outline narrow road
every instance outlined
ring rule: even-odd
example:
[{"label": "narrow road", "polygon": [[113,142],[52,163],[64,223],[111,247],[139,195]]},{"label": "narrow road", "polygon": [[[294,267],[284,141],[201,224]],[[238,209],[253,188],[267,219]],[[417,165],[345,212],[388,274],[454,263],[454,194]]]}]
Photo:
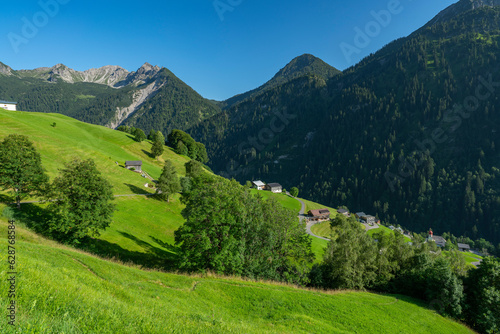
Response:
[{"label": "narrow road", "polygon": [[[316,224],[322,222],[306,222],[306,233],[316,238],[318,238],[323,240],[330,241],[330,239],[315,235],[311,230],[311,227]],[[288,193],[287,194],[301,203],[301,209],[299,213],[299,218],[301,222],[306,218],[305,211],[306,206],[304,202],[300,199],[292,196]]]}]

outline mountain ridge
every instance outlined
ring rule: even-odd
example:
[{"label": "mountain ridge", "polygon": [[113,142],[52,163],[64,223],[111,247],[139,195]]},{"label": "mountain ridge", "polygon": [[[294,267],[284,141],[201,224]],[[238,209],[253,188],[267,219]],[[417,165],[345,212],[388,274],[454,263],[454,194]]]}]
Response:
[{"label": "mountain ridge", "polygon": [[304,54],[294,58],[281,69],[268,81],[262,85],[252,90],[232,97],[222,102],[225,110],[243,101],[259,95],[272,88],[285,83],[301,76],[310,75],[315,75],[326,81],[330,78],[341,73],[341,71],[323,61],[311,54]]}]

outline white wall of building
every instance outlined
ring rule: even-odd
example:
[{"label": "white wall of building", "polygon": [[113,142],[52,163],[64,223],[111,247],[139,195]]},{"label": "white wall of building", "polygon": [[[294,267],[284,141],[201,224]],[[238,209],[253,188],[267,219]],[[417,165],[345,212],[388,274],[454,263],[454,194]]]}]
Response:
[{"label": "white wall of building", "polygon": [[0,104],[0,108],[2,108],[6,110],[15,111],[17,110],[17,105],[13,104]]}]

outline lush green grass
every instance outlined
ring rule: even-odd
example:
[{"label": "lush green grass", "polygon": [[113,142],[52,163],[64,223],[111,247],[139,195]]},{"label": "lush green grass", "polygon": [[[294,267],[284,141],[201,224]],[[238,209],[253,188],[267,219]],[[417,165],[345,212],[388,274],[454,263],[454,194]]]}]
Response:
[{"label": "lush green grass", "polygon": [[328,221],[326,222],[324,222],[316,224],[311,227],[311,230],[315,235],[327,238],[330,238],[331,231],[330,222]]},{"label": "lush green grass", "polygon": [[[167,149],[163,156],[157,161],[149,156],[152,143],[146,142],[138,143],[128,134],[103,127],[87,124],[59,114],[47,114],[6,111],[0,108],[0,138],[13,133],[26,135],[33,141],[42,158],[42,162],[50,177],[54,177],[59,169],[67,162],[78,157],[82,159],[94,159],[100,171],[113,184],[115,194],[128,194],[136,192],[147,192],[143,185],[148,182],[137,173],[127,170],[123,166],[126,160],[143,160],[143,169],[153,177],[160,177],[163,159],[171,159],[179,174],[183,175],[185,171],[183,165],[188,160]],[[55,122],[56,128],[50,125]]]},{"label": "lush green grass", "polygon": [[331,208],[318,203],[312,202],[308,200],[300,198],[305,203],[306,207],[305,211],[306,215],[310,210],[324,209],[325,208],[329,210],[331,214],[330,213],[330,218],[335,218],[337,214],[337,209]]},{"label": "lush green grass", "polygon": [[[142,270],[102,260],[46,240],[18,226],[16,247],[17,271],[17,329],[8,326],[5,318],[0,323],[0,333],[172,333],[403,333],[472,333],[468,329],[426,308],[425,304],[400,296],[386,296],[361,292],[339,292],[329,293],[300,289],[291,286],[208,276],[203,277],[187,276]],[[4,250],[0,255],[0,274],[4,279],[7,275],[6,254]],[[5,315],[8,299],[1,297],[0,307]],[[5,236],[7,231],[5,221],[0,221],[0,235]],[[0,295],[7,296],[7,284],[0,284]],[[7,245],[6,238],[1,237],[0,248],[5,250]]]},{"label": "lush green grass", "polygon": [[462,252],[463,256],[464,256],[467,263],[470,264],[475,263],[473,262],[478,262],[483,259],[483,257],[469,252]]},{"label": "lush green grass", "polygon": [[[469,252],[460,252],[460,253],[465,260],[467,264],[471,264],[475,262],[478,262],[483,259],[483,257]],[[443,251],[444,256],[448,256],[449,251]]]},{"label": "lush green grass", "polygon": [[256,189],[250,189],[251,193],[260,195],[261,196],[265,199],[272,198],[274,198],[285,207],[295,212],[299,213],[301,206],[299,202],[295,199],[283,193],[279,194],[276,194],[269,191],[260,191]]}]

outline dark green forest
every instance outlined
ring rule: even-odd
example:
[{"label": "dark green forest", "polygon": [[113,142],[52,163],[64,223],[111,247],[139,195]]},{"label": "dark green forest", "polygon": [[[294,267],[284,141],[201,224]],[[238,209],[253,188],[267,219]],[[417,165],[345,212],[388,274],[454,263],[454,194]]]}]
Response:
[{"label": "dark green forest", "polygon": [[298,186],[302,196],[333,206],[346,205],[350,210],[370,212],[389,224],[399,224],[418,233],[431,227],[438,233],[449,231],[457,235],[488,239],[496,244],[500,241],[500,172],[498,147],[500,143],[499,123],[500,72],[499,68],[500,8],[481,8],[423,28],[407,38],[398,40],[327,81],[315,75],[304,76],[245,101],[204,122],[190,131],[194,138],[206,144],[210,159],[210,167],[218,173],[244,181],[250,179],[262,179],[268,182],[281,182],[285,187]]}]

